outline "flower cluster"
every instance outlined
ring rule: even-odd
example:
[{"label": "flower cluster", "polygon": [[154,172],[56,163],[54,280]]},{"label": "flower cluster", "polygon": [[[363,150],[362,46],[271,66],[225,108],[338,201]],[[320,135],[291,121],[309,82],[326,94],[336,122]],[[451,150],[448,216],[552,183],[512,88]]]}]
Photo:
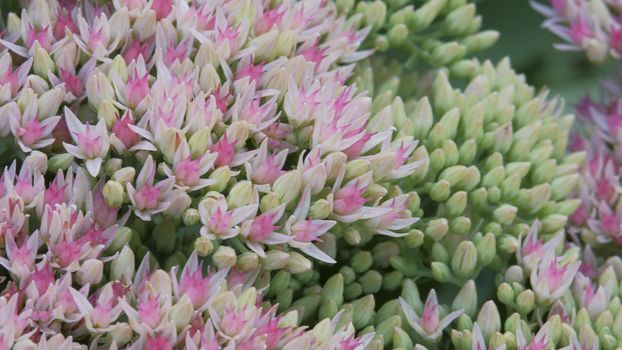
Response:
[{"label": "flower cluster", "polygon": [[[0,32],[0,215],[0,326],[0,349],[102,349],[275,350],[485,349],[614,348],[620,344],[622,259],[599,251],[607,242],[622,242],[618,217],[618,103],[585,102],[579,110],[583,121],[593,123],[590,142],[567,142],[574,116],[564,113],[564,102],[545,90],[537,92],[504,59],[496,65],[464,57],[494,44],[499,33],[483,30],[474,3],[464,0],[389,1],[309,0],[23,0],[21,13],[9,13]],[[615,16],[612,3],[596,12]],[[435,69],[419,76],[422,61]],[[622,95],[613,86],[610,99]]]},{"label": "flower cluster", "polygon": [[589,60],[595,63],[600,63],[609,58],[620,59],[622,52],[622,21],[620,17],[622,13],[622,8],[620,4],[614,1],[560,0],[551,0],[544,2],[533,0],[531,2],[534,9],[547,18],[542,26],[561,38],[565,42],[555,45],[556,49],[570,51],[585,51]]},{"label": "flower cluster", "polygon": [[499,33],[493,30],[487,30],[481,31],[482,19],[477,13],[476,4],[472,1],[439,0],[419,1],[410,0],[400,1],[341,0],[337,2],[338,9],[345,13],[353,12],[353,20],[358,21],[369,27],[371,31],[366,44],[373,47],[379,52],[388,52],[387,56],[398,57],[404,66],[415,67],[421,60],[434,67],[441,67],[463,58],[468,55],[487,49],[497,41]]}]

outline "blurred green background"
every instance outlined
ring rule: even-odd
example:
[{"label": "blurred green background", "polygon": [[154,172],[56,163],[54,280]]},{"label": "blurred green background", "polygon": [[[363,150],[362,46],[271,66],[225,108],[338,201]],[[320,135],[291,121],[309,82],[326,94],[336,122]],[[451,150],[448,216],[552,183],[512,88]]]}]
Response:
[{"label": "blurred green background", "polygon": [[[543,17],[534,11],[527,0],[476,0],[479,12],[483,19],[484,28],[498,30],[502,35],[496,46],[480,54],[479,58],[497,61],[506,56],[510,57],[514,67],[517,71],[525,73],[530,83],[539,87],[548,86],[554,94],[559,94],[565,97],[571,107],[576,101],[587,93],[596,96],[598,92],[598,77],[615,77],[618,73],[618,67],[616,62],[610,61],[602,65],[596,66],[589,63],[582,52],[561,52],[554,49],[552,45],[560,40],[549,32],[541,28]],[[1,18],[5,18],[8,10],[17,8],[18,0],[0,0]]]}]

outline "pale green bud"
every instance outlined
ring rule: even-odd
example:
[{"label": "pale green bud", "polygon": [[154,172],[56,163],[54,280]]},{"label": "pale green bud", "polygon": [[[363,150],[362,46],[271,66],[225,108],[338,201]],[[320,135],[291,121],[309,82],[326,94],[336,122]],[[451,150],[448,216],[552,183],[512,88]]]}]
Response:
[{"label": "pale green bud", "polygon": [[288,271],[294,274],[297,274],[312,270],[313,265],[311,261],[299,253],[295,252],[289,252],[289,259],[286,266]]},{"label": "pale green bud", "polygon": [[429,131],[432,127],[434,122],[433,113],[428,97],[426,96],[417,103],[413,114],[415,138],[421,139],[425,139]]},{"label": "pale green bud", "polygon": [[474,159],[477,153],[477,142],[473,139],[469,139],[462,144],[459,149],[459,163],[464,164],[471,163]]},{"label": "pale green bud", "polygon": [[452,310],[463,310],[466,315],[470,317],[473,317],[477,308],[477,289],[474,281],[469,279],[464,285],[454,299],[452,306]]},{"label": "pale green bud", "polygon": [[47,78],[49,72],[55,71],[56,67],[54,62],[47,51],[40,46],[41,45],[36,44],[35,47],[33,63],[33,70],[37,75],[42,77]]},{"label": "pale green bud", "polygon": [[128,244],[131,238],[132,234],[132,230],[125,226],[121,226],[123,227],[118,228],[111,243],[106,251],[110,254],[114,254],[123,248],[127,244]]},{"label": "pale green bud", "polygon": [[437,218],[439,219],[434,219],[429,222],[427,226],[425,231],[426,235],[435,241],[440,241],[447,233],[449,228],[447,219],[442,218]]},{"label": "pale green bud", "polygon": [[386,346],[391,343],[393,335],[393,329],[401,327],[401,317],[395,315],[385,320],[379,324],[376,328],[376,335],[382,337],[384,345]]},{"label": "pale green bud", "polygon": [[298,310],[298,314],[300,315],[300,320],[304,322],[315,314],[320,304],[321,299],[320,295],[314,294],[316,295],[309,295],[297,300],[291,305],[290,309],[294,310]]},{"label": "pale green bud", "polygon": [[97,109],[97,116],[98,120],[103,120],[105,123],[108,129],[112,128],[114,124],[117,120],[118,112],[112,101],[107,99],[102,101]]},{"label": "pale green bud", "polygon": [[444,263],[440,262],[432,262],[431,265],[432,274],[434,278],[435,279],[440,282],[444,283],[449,281],[450,280],[452,276],[448,266]]},{"label": "pale green bud", "polygon": [[115,96],[114,89],[111,82],[106,75],[101,72],[97,70],[93,74],[88,77],[86,84],[86,92],[89,102],[97,111],[102,101],[107,100],[113,100]]},{"label": "pale green bud", "polygon": [[302,184],[302,177],[299,171],[293,170],[284,174],[278,178],[275,182],[273,186],[273,190],[279,197],[282,203],[289,203],[295,200],[298,196],[300,192]]},{"label": "pale green bud", "polygon": [[470,218],[463,216],[455,218],[451,220],[451,231],[456,234],[461,235],[465,235],[470,232],[471,226],[471,222]]},{"label": "pale green bud", "polygon": [[339,13],[343,14],[347,14],[353,9],[355,2],[355,0],[337,0],[336,3]]},{"label": "pale green bud", "polygon": [[53,156],[48,159],[48,169],[51,173],[55,173],[59,170],[66,170],[73,161],[74,160],[74,156],[68,153],[58,154]]},{"label": "pale green bud", "polygon": [[418,289],[416,285],[412,279],[405,279],[402,285],[402,290],[400,295],[408,304],[412,306],[415,311],[420,312],[422,311],[424,305],[420,297]]},{"label": "pale green bud", "polygon": [[310,210],[309,215],[310,219],[325,219],[329,217],[332,212],[332,207],[331,202],[325,199],[319,199],[312,204]]},{"label": "pale green bud", "polygon": [[470,241],[462,241],[458,246],[453,256],[451,263],[453,273],[459,277],[464,278],[469,277],[475,270],[477,266],[477,258],[478,252],[474,244]]},{"label": "pale green bud", "polygon": [[430,254],[430,258],[434,261],[439,261],[444,263],[448,263],[449,261],[449,254],[444,244],[442,244],[438,242],[434,242],[431,248]]},{"label": "pale green bud", "polygon": [[228,166],[223,166],[216,169],[210,174],[209,179],[216,181],[213,184],[208,186],[207,188],[212,191],[221,192],[226,188],[229,181],[234,174],[234,172],[230,170]]},{"label": "pale green bud", "polygon": [[106,205],[113,208],[119,208],[123,203],[124,196],[125,192],[122,184],[119,183],[119,182],[112,180],[107,181],[102,190],[102,192]]},{"label": "pale green bud", "polygon": [[474,4],[467,4],[456,9],[452,11],[445,17],[444,24],[445,29],[449,35],[458,35],[463,33],[468,30],[468,25],[473,19],[475,15],[476,11]]},{"label": "pale green bud", "polygon": [[213,262],[221,269],[226,268],[230,268],[236,265],[237,260],[237,256],[235,250],[231,247],[220,245],[212,257]]},{"label": "pale green bud", "polygon": [[489,232],[477,243],[477,261],[480,266],[485,266],[489,264],[493,260],[496,255],[496,239],[494,234]]},{"label": "pale green bud", "polygon": [[519,294],[516,299],[516,308],[518,312],[524,315],[530,312],[534,308],[535,304],[535,295],[533,291],[529,290],[525,290]]},{"label": "pale green bud", "polygon": [[368,270],[371,266],[373,262],[372,254],[367,251],[360,251],[352,257],[350,261],[350,265],[356,273],[360,274]]},{"label": "pale green bud", "polygon": [[287,252],[282,251],[278,250],[273,250],[266,252],[266,257],[262,258],[261,264],[263,269],[271,271],[272,270],[276,270],[284,268],[287,264],[289,260],[290,256]]},{"label": "pale green bud", "polygon": [[354,282],[347,285],[344,290],[344,297],[349,300],[355,299],[356,298],[363,294],[361,283]]},{"label": "pale green bud", "polygon": [[408,235],[404,238],[405,244],[406,242],[407,247],[411,248],[415,248],[420,246],[423,244],[424,238],[425,237],[422,231],[415,229],[410,231],[409,231]]},{"label": "pale green bud", "polygon": [[487,172],[482,179],[482,186],[489,188],[495,186],[499,186],[505,178],[505,168],[500,165]]},{"label": "pale green bud", "polygon": [[318,318],[321,319],[328,319],[334,317],[337,313],[339,311],[335,301],[331,300],[328,301],[320,303],[319,309],[318,312]]},{"label": "pale green bud", "polygon": [[499,313],[496,304],[491,300],[483,304],[477,318],[477,322],[483,334],[485,339],[490,339],[495,333],[500,331],[501,327],[501,321]]},{"label": "pale green bud", "polygon": [[482,209],[487,207],[487,202],[488,194],[486,189],[484,188],[480,188],[476,190],[475,190],[470,193],[469,202],[469,203],[473,204],[476,208]]},{"label": "pale green bud", "polygon": [[560,200],[566,198],[576,186],[579,180],[580,176],[579,174],[570,174],[554,179],[551,183],[551,198],[554,200]]},{"label": "pale green bud", "polygon": [[464,39],[461,43],[467,48],[467,52],[469,53],[481,51],[490,47],[496,43],[500,35],[498,31],[494,30],[485,30],[487,31],[482,31],[468,37]]},{"label": "pale green bud", "polygon": [[449,181],[445,180],[440,180],[432,186],[429,193],[432,200],[439,202],[443,202],[447,200],[450,194],[451,189],[451,185]]},{"label": "pale green bud", "polygon": [[106,175],[111,177],[113,176],[115,172],[119,171],[122,167],[123,162],[121,159],[117,158],[112,158],[105,162],[104,167],[104,168]]},{"label": "pale green bud", "polygon": [[406,42],[407,38],[408,40],[409,31],[406,25],[404,24],[397,24],[390,29],[388,34],[388,38],[390,42],[393,46],[397,46],[401,45]]},{"label": "pale green bud", "polygon": [[99,283],[103,276],[103,272],[104,266],[102,261],[97,259],[88,259],[82,263],[75,276],[78,283],[83,286],[87,284],[91,285],[95,285]]},{"label": "pale green bud", "polygon": [[191,226],[199,223],[200,221],[200,216],[198,210],[194,208],[190,208],[186,209],[183,215],[183,221],[184,225],[189,226]]},{"label": "pale green bud", "polygon": [[381,274],[374,270],[368,270],[364,275],[360,277],[359,281],[361,284],[363,289],[363,293],[368,294],[373,294],[378,292],[381,288],[383,279]]},{"label": "pale green bud", "polygon": [[184,294],[171,308],[168,315],[169,319],[176,327],[177,331],[181,331],[183,329],[188,326],[193,316],[194,309],[191,301],[188,296]]},{"label": "pale green bud", "polygon": [[445,155],[443,150],[439,148],[440,149],[436,149],[429,155],[430,166],[433,171],[433,173],[435,173],[439,171],[445,167],[446,159]]},{"label": "pale green bud", "polygon": [[440,66],[446,65],[451,62],[458,60],[464,57],[467,51],[466,46],[454,41],[445,43],[438,46],[433,50],[431,56],[431,60],[435,65]]},{"label": "pale green bud", "polygon": [[269,295],[277,295],[285,291],[290,283],[291,279],[291,274],[283,270],[276,272],[276,274],[270,279]]},{"label": "pale green bud", "polygon": [[444,7],[447,1],[445,0],[432,0],[427,2],[423,5],[417,9],[412,17],[411,24],[411,28],[416,31],[424,30],[432,23],[439,13]]},{"label": "pale green bud", "polygon": [[135,169],[131,167],[126,167],[118,170],[114,172],[111,179],[125,186],[128,182],[129,183],[133,181],[136,173]]},{"label": "pale green bud", "polygon": [[409,336],[402,328],[396,327],[395,327],[393,331],[392,339],[393,341],[393,346],[398,349],[412,349],[413,345],[412,341]]},{"label": "pale green bud", "polygon": [[511,286],[507,283],[502,283],[497,289],[497,296],[500,301],[505,304],[511,304],[514,300],[514,292]]},{"label": "pale green bud", "polygon": [[344,234],[344,238],[347,243],[351,245],[359,245],[361,242],[362,238],[359,230],[355,227],[349,227],[345,230]]},{"label": "pale green bud", "polygon": [[455,193],[447,200],[446,205],[447,215],[453,217],[458,216],[462,214],[466,208],[468,197],[467,193],[463,191],[460,191]]},{"label": "pale green bud", "polygon": [[288,29],[281,32],[278,37],[277,42],[274,48],[273,53],[273,57],[289,56],[293,50],[296,46],[296,35],[292,30]]},{"label": "pale green bud", "polygon": [[367,24],[372,27],[372,30],[376,31],[380,29],[384,25],[386,18],[386,13],[387,11],[386,4],[382,1],[377,0],[372,3],[368,5],[365,11],[365,19]]},{"label": "pale green bud", "polygon": [[249,181],[245,180],[236,183],[230,191],[227,197],[227,203],[229,208],[238,208],[250,204],[252,201],[255,193],[253,184]]},{"label": "pale green bud", "polygon": [[135,258],[134,254],[132,250],[129,246],[125,245],[116,259],[113,259],[111,263],[111,278],[115,280],[126,281],[131,281],[134,276],[135,270]]},{"label": "pale green bud", "polygon": [[504,204],[499,207],[495,209],[493,214],[496,222],[502,225],[510,225],[514,220],[518,211],[516,207],[508,204]]},{"label": "pale green bud", "polygon": [[336,274],[329,278],[326,282],[321,292],[322,302],[325,303],[329,301],[334,301],[337,307],[341,306],[343,302],[344,283],[342,274]]},{"label": "pale green bud", "polygon": [[346,165],[345,179],[352,179],[363,175],[370,171],[370,161],[365,159],[354,159],[356,160],[349,161]]},{"label": "pale green bud", "polygon": [[249,271],[255,269],[259,264],[259,257],[257,253],[253,252],[244,252],[237,258],[237,262],[236,264],[237,268],[241,271]]}]

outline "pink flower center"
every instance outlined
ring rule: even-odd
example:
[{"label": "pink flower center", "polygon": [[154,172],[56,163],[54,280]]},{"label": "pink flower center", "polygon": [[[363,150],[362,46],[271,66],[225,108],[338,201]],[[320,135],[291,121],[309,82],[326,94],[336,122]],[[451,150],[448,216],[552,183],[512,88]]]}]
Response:
[{"label": "pink flower center", "polygon": [[138,313],[141,321],[153,328],[157,327],[160,321],[159,310],[160,312],[160,305],[157,299],[151,297],[139,303],[138,308]]},{"label": "pink flower center", "polygon": [[210,147],[210,151],[213,153],[218,153],[217,158],[215,161],[215,166],[218,167],[230,164],[233,160],[235,152],[235,147],[236,142],[235,140],[230,143],[228,141],[226,134],[217,142]]},{"label": "pink flower center", "polygon": [[36,29],[32,24],[30,24],[27,32],[26,39],[26,44],[28,48],[31,48],[35,42],[38,42],[40,46],[44,49],[49,52],[51,48],[51,41],[48,35],[48,26],[45,27],[38,31]]},{"label": "pink flower center", "polygon": [[39,121],[37,117],[31,121],[27,123],[24,127],[17,128],[16,132],[16,136],[20,137],[23,144],[27,146],[31,146],[41,139],[44,133],[44,130]]},{"label": "pink flower center", "polygon": [[101,137],[93,132],[91,125],[86,125],[84,134],[77,134],[77,140],[78,144],[85,154],[87,158],[97,158],[102,150],[102,144]]},{"label": "pink flower center", "polygon": [[239,312],[235,310],[227,308],[224,312],[221,322],[221,328],[223,329],[224,333],[228,335],[232,335],[239,334],[247,323],[244,313],[241,311]]},{"label": "pink flower center", "polygon": [[126,148],[129,148],[136,144],[140,140],[140,136],[132,130],[129,126],[134,124],[127,113],[123,118],[117,120],[113,126],[112,131],[119,140],[123,143]]},{"label": "pink flower center", "polygon": [[227,211],[223,212],[218,206],[210,217],[208,221],[208,227],[212,233],[219,235],[226,234],[231,224],[232,218],[232,213]]},{"label": "pink flower center", "polygon": [[209,278],[204,278],[200,268],[199,268],[193,272],[186,271],[182,278],[180,282],[180,291],[185,294],[189,297],[194,307],[200,307],[207,301],[208,297]]},{"label": "pink flower center", "polygon": [[250,241],[255,242],[261,242],[268,238],[272,232],[280,227],[272,224],[275,214],[262,214],[255,218],[251,224],[250,233],[248,237]]},{"label": "pink flower center", "polygon": [[128,47],[123,55],[123,57],[128,65],[132,60],[137,60],[141,56],[144,58],[148,57],[149,43],[142,43],[136,40]]},{"label": "pink flower center", "polygon": [[174,166],[175,177],[178,182],[185,185],[190,186],[194,186],[199,182],[200,178],[200,159],[192,160],[191,156],[189,156],[185,159]]},{"label": "pink flower center", "polygon": [[343,188],[336,192],[334,198],[334,208],[335,212],[341,215],[347,215],[351,214],[363,206],[367,199],[361,196],[365,189],[366,188],[358,188],[358,180],[354,185]]},{"label": "pink flower center", "polygon": [[172,10],[173,0],[154,0],[152,4],[151,9],[155,11],[157,20],[160,20],[168,16]]},{"label": "pink flower center", "polygon": [[421,319],[421,325],[424,330],[429,334],[435,333],[438,329],[440,324],[439,315],[438,305],[432,305],[426,301]]},{"label": "pink flower center", "polygon": [[148,75],[146,74],[140,78],[136,73],[133,78],[128,79],[127,86],[127,99],[128,103],[132,108],[136,108],[141,101],[146,97],[149,92]]},{"label": "pink flower center", "polygon": [[319,228],[319,226],[315,224],[310,220],[304,220],[298,222],[292,226],[292,230],[295,234],[295,240],[299,242],[309,243],[318,240],[318,238],[315,234]]},{"label": "pink flower center", "polygon": [[545,273],[545,278],[546,278],[550,293],[553,293],[559,289],[564,281],[564,276],[568,269],[568,267],[566,266],[559,267],[558,265],[557,258],[550,263],[548,268]]},{"label": "pink flower center", "polygon": [[578,18],[570,24],[570,31],[569,35],[574,42],[579,45],[582,45],[585,40],[590,38],[594,35],[591,28],[582,18]]},{"label": "pink flower center", "polygon": [[253,181],[259,184],[263,184],[272,183],[278,179],[284,172],[281,167],[276,164],[276,159],[275,155],[269,155],[264,163],[259,164],[253,173]]},{"label": "pink flower center", "polygon": [[65,32],[67,28],[72,33],[77,33],[78,31],[77,25],[76,25],[70,12],[66,11],[59,11],[54,29],[54,36],[58,41],[65,37]]},{"label": "pink flower center", "polygon": [[238,80],[243,78],[245,77],[249,77],[251,81],[253,81],[257,83],[262,76],[263,74],[264,68],[263,64],[253,65],[254,64],[249,64],[240,69],[237,73],[236,79]]},{"label": "pink flower center", "polygon": [[57,258],[60,266],[64,268],[69,266],[72,263],[78,261],[81,254],[82,245],[76,242],[71,242],[64,240],[55,244],[53,252]]},{"label": "pink flower center", "polygon": [[138,209],[142,210],[149,209],[155,209],[158,205],[161,189],[157,187],[144,184],[141,189],[137,191],[135,195],[135,199]]},{"label": "pink flower center", "polygon": [[76,75],[68,71],[61,68],[60,71],[60,77],[61,81],[65,83],[66,89],[70,92],[76,97],[81,97],[84,93],[84,88],[81,79]]}]

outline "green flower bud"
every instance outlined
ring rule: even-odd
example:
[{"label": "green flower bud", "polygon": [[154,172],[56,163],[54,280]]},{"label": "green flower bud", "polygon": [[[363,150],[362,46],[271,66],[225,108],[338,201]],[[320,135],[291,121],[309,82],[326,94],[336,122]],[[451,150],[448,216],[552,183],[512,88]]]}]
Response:
[{"label": "green flower bud", "polygon": [[47,78],[49,72],[55,71],[56,67],[54,62],[47,51],[40,46],[41,45],[36,44],[35,47],[33,62],[33,70],[39,77]]},{"label": "green flower bud", "polygon": [[412,341],[409,336],[402,328],[396,327],[393,330],[392,341],[393,339],[393,345],[395,348],[406,349],[412,349],[413,345]]},{"label": "green flower bud", "polygon": [[362,287],[359,283],[355,282],[346,286],[344,290],[344,296],[347,300],[351,300],[356,298],[360,296],[363,292]]},{"label": "green flower bud", "polygon": [[409,34],[409,30],[405,24],[397,24],[390,29],[388,34],[388,38],[390,42],[393,46],[398,46],[403,44],[407,39]]},{"label": "green flower bud", "polygon": [[516,301],[516,308],[518,312],[524,315],[530,312],[534,308],[535,302],[535,294],[530,290],[526,290],[517,295]]},{"label": "green flower bud", "polygon": [[451,265],[453,273],[459,277],[464,278],[468,277],[473,274],[477,266],[478,251],[474,244],[470,241],[462,241],[458,246],[452,258]]},{"label": "green flower bud", "polygon": [[329,278],[325,284],[321,294],[323,303],[329,301],[329,300],[334,301],[337,307],[340,307],[343,302],[344,283],[342,274],[336,274]]},{"label": "green flower bud", "polygon": [[477,318],[477,322],[483,334],[485,339],[490,339],[495,333],[500,331],[501,327],[501,322],[499,313],[495,303],[492,301],[488,301],[483,304]]},{"label": "green flower bud", "polygon": [[170,218],[165,218],[162,222],[156,225],[152,233],[153,239],[155,241],[156,249],[159,253],[169,255],[175,250],[176,244],[175,240],[176,236],[175,234],[178,224],[177,220]]},{"label": "green flower bud", "polygon": [[511,286],[507,283],[503,283],[498,287],[497,292],[497,296],[500,301],[505,304],[509,304],[513,303],[514,299],[514,292]]},{"label": "green flower bud", "polygon": [[444,263],[440,262],[432,262],[431,265],[432,274],[434,278],[435,279],[440,282],[444,283],[449,281],[450,280],[452,276],[448,266]]},{"label": "green flower bud", "polygon": [[236,253],[234,249],[230,247],[220,245],[212,257],[213,262],[221,269],[225,268],[229,268],[235,266],[237,261],[237,257]]},{"label": "green flower bud", "polygon": [[66,170],[73,161],[74,159],[73,155],[66,153],[55,155],[49,158],[48,163],[48,171],[52,173],[56,173],[60,170]]},{"label": "green flower bud", "polygon": [[302,184],[302,177],[299,171],[295,170],[286,173],[281,176],[277,179],[273,185],[273,189],[278,195],[282,203],[289,203],[294,201],[298,196],[300,192]]},{"label": "green flower bud", "polygon": [[563,228],[567,222],[568,219],[567,216],[559,214],[551,214],[542,219],[542,230],[545,232],[555,232]]},{"label": "green flower bud", "polygon": [[325,301],[321,302],[319,307],[318,314],[319,319],[325,319],[332,318],[337,314],[338,310],[338,308],[334,300],[327,300],[329,301]]},{"label": "green flower bud", "polygon": [[259,257],[257,253],[253,252],[243,252],[237,259],[237,268],[241,271],[249,271],[255,269],[259,264]]},{"label": "green flower bud", "polygon": [[446,201],[450,194],[450,192],[451,186],[449,182],[445,180],[442,180],[433,185],[430,191],[430,195],[431,199],[437,202],[442,202]]},{"label": "green flower bud", "polygon": [[189,226],[191,226],[199,223],[200,221],[200,216],[198,210],[194,208],[190,208],[186,209],[183,215],[183,221],[184,225]]},{"label": "green flower bud", "polygon": [[411,230],[405,238],[404,236],[404,240],[408,248],[414,248],[418,247],[422,245],[424,240],[424,235],[422,231],[414,229],[416,230]]},{"label": "green flower bud", "polygon": [[310,219],[326,219],[331,215],[332,211],[332,205],[328,200],[324,199],[319,199],[312,204],[310,210],[309,215]]},{"label": "green flower bud", "polygon": [[293,290],[291,289],[285,289],[284,291],[276,295],[275,299],[276,301],[279,305],[279,312],[284,312],[288,310],[291,305],[293,298]]},{"label": "green flower bud", "polygon": [[375,307],[375,300],[373,295],[368,295],[364,297],[356,300],[352,302],[352,311],[353,309],[352,320],[353,324],[356,329],[360,329],[368,325],[371,321],[374,313]]},{"label": "green flower bud", "polygon": [[297,274],[312,270],[313,265],[311,261],[299,253],[297,252],[290,252],[286,267],[288,271],[294,274]]},{"label": "green flower bud", "polygon": [[376,335],[381,336],[383,340],[383,344],[386,346],[391,343],[393,335],[393,329],[401,327],[401,317],[395,315],[385,320],[379,324],[376,328]]},{"label": "green flower bud", "polygon": [[210,174],[209,179],[216,182],[207,187],[209,190],[217,192],[223,192],[227,186],[227,185],[233,174],[233,172],[227,166],[223,166],[216,169]]},{"label": "green flower bud", "polygon": [[290,283],[291,279],[291,274],[288,272],[282,270],[275,273],[270,282],[270,285],[268,294],[274,296],[285,291],[288,287]]},{"label": "green flower bud", "polygon": [[384,25],[386,18],[386,13],[387,11],[386,4],[382,1],[377,0],[372,3],[368,5],[365,11],[365,20],[368,25],[372,27],[372,30],[376,31],[380,29]]},{"label": "green flower bud", "polygon": [[431,24],[439,13],[444,7],[447,1],[445,0],[432,0],[427,2],[422,6],[417,9],[412,17],[410,26],[413,30],[418,31],[425,29]]},{"label": "green flower bud", "polygon": [[465,191],[460,191],[455,193],[447,200],[446,205],[447,215],[454,217],[458,216],[462,214],[466,208],[468,195]]},{"label": "green flower bud", "polygon": [[459,164],[466,164],[471,163],[474,159],[476,155],[477,151],[477,142],[473,139],[469,139],[462,144],[459,149]]},{"label": "green flower bud", "polygon": [[444,244],[438,243],[439,242],[434,242],[431,248],[430,257],[433,261],[439,261],[444,263],[448,263],[449,261],[449,254]]},{"label": "green flower bud", "polygon": [[479,266],[485,266],[489,264],[496,255],[496,239],[494,233],[487,233],[477,244],[477,258]]},{"label": "green flower bud", "polygon": [[466,315],[470,317],[473,317],[477,308],[477,291],[475,283],[473,280],[468,280],[464,285],[455,298],[452,304],[452,310],[463,310]]},{"label": "green flower bud", "polygon": [[475,34],[470,36],[466,38],[461,42],[466,48],[468,53],[476,52],[484,50],[490,47],[496,43],[500,35],[498,31],[492,30],[487,30]]},{"label": "green flower bud", "polygon": [[304,297],[297,300],[291,305],[290,310],[298,310],[298,314],[300,315],[300,320],[303,322],[307,322],[312,316],[316,314],[317,311],[320,304],[321,299],[320,295],[314,294],[316,295],[309,295]]},{"label": "green flower bud", "polygon": [[104,202],[110,207],[115,208],[119,208],[123,203],[125,192],[123,186],[119,182],[112,180],[107,181],[102,190],[102,193],[104,198]]},{"label": "green flower bud", "polygon": [[227,203],[230,208],[238,208],[247,205],[251,203],[253,198],[254,188],[252,182],[244,180],[236,183],[230,191],[227,197]]},{"label": "green flower bud", "polygon": [[449,228],[447,220],[443,218],[434,219],[429,222],[427,226],[425,231],[426,235],[430,237],[433,241],[440,241],[447,233]]},{"label": "green flower bud", "polygon": [[456,350],[471,350],[472,335],[470,331],[466,329],[462,331],[459,331],[455,329],[451,329],[450,338]]},{"label": "green flower bud", "polygon": [[278,250],[272,250],[267,252],[265,257],[261,259],[261,264],[263,269],[269,271],[276,270],[284,268],[289,263],[290,255],[286,252]]},{"label": "green flower bud", "polygon": [[378,292],[381,288],[383,279],[381,274],[374,270],[368,270],[364,275],[359,278],[359,283],[360,281],[362,287],[365,294],[373,294]]},{"label": "green flower bud", "polygon": [[123,248],[117,258],[112,260],[110,269],[111,273],[111,279],[115,280],[126,281],[130,281],[133,279],[135,271],[135,257],[134,253],[130,247],[126,245]]},{"label": "green flower bud", "polygon": [[214,248],[213,244],[209,238],[205,237],[199,237],[195,240],[194,244],[194,248],[197,252],[197,254],[201,257],[206,257],[211,254]]},{"label": "green flower bud", "polygon": [[402,281],[404,277],[404,276],[401,272],[397,271],[392,271],[385,276],[383,280],[383,289],[388,291],[392,291],[395,290],[400,287]]},{"label": "green flower bud", "polygon": [[261,212],[264,213],[280,205],[280,200],[278,195],[274,192],[269,192],[264,195],[261,198],[259,205]]},{"label": "green flower bud", "polygon": [[371,253],[366,251],[361,251],[353,256],[350,261],[350,265],[356,273],[360,274],[366,272],[372,266],[373,260]]}]

